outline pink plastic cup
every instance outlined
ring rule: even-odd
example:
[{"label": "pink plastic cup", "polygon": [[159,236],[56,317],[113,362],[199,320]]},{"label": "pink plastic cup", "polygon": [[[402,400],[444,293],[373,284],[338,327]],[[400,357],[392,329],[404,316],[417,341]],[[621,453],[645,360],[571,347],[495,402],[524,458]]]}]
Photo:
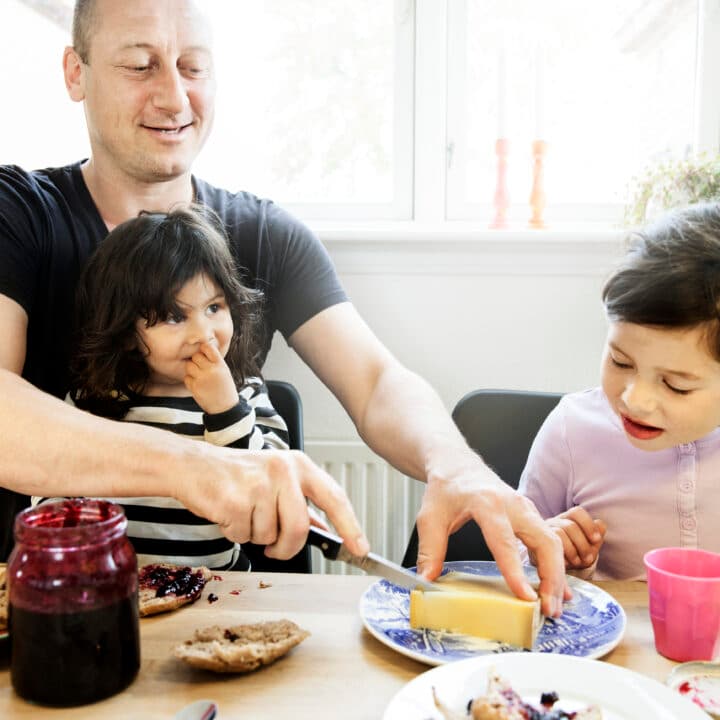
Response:
[{"label": "pink plastic cup", "polygon": [[693,660],[710,660],[716,657],[720,651],[720,554],[702,550],[670,547],[652,550],[644,555],[644,562],[647,572],[649,599],[649,608],[657,651],[665,657],[682,662]]}]

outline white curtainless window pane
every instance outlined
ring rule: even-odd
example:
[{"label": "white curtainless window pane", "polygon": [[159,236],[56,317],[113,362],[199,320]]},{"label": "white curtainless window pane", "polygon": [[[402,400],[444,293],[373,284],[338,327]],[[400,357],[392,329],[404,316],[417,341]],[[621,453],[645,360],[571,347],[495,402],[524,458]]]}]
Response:
[{"label": "white curtainless window pane", "polygon": [[[197,165],[198,172],[213,183],[270,196],[286,204],[303,206],[305,216],[336,214],[341,206],[345,215],[361,215],[366,212],[409,217],[411,172],[412,109],[411,104],[412,20],[411,3],[388,0],[265,0],[261,2],[214,1],[206,4],[214,25],[218,85],[218,101],[214,131]],[[395,62],[399,55],[406,77]]]},{"label": "white curtainless window pane", "polygon": [[[495,140],[502,134],[509,139],[508,185],[511,199],[510,216],[518,220],[527,218],[532,179],[531,142],[538,139],[548,141],[544,177],[547,200],[546,218],[585,220],[619,218],[628,183],[648,162],[667,157],[682,157],[690,150],[693,138],[697,39],[697,0],[606,0],[594,3],[575,0],[450,0],[450,87],[458,90],[449,96],[449,141],[455,149],[454,161],[449,170],[449,215],[491,217],[496,180]],[[452,73],[463,75],[453,82]]]},{"label": "white curtainless window pane", "polygon": [[63,48],[71,42],[69,30],[72,8],[71,0],[49,0],[44,4],[38,0],[0,0],[0,64],[4,69],[2,83],[3,96],[0,141],[0,164],[16,164],[28,169],[67,164],[88,156],[89,152],[82,105],[69,100],[65,87],[62,68]]},{"label": "white curtainless window pane", "polygon": [[[358,219],[373,218],[410,219],[412,204],[413,1],[407,0],[201,0],[214,25],[218,94],[214,130],[194,166],[195,173],[215,184],[270,197],[309,218]],[[4,113],[0,149],[0,161],[31,168],[68,163],[89,155],[82,105],[68,100],[62,76],[62,50],[68,42],[73,0],[0,0],[0,64],[14,70],[4,75],[4,90],[13,112]]]}]

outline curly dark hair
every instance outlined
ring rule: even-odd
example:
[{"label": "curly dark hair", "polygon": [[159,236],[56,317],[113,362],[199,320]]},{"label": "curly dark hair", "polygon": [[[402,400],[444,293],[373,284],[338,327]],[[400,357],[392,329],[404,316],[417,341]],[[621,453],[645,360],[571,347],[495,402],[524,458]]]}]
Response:
[{"label": "curly dark hair", "polygon": [[107,417],[123,418],[127,411],[127,398],[142,393],[149,379],[149,370],[138,342],[136,323],[140,317],[150,326],[182,312],[176,301],[177,294],[188,281],[203,273],[224,292],[234,325],[234,333],[225,359],[237,384],[243,384],[247,377],[260,374],[262,293],[243,284],[218,219],[210,209],[196,205],[162,213],[144,213],[117,226],[100,244],[83,269],[77,290],[74,350],[71,362],[71,395],[79,407]]},{"label": "curly dark hair", "polygon": [[705,325],[708,348],[714,358],[720,362],[720,206],[716,203],[702,203],[666,213],[653,223],[631,235],[629,250],[619,266],[608,279],[602,291],[602,297],[609,320],[659,327],[690,328]]}]

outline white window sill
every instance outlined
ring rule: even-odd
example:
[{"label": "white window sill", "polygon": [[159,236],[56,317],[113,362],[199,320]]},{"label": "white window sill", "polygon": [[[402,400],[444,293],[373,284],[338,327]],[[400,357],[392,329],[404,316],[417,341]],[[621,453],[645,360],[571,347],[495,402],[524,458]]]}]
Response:
[{"label": "white window sill", "polygon": [[506,229],[491,229],[485,224],[469,222],[420,223],[414,222],[360,222],[310,221],[309,224],[325,243],[348,242],[413,242],[424,243],[431,242],[512,242],[533,243],[560,242],[564,243],[593,242],[615,242],[626,235],[627,231],[621,228],[614,228],[601,224],[578,224],[556,225],[541,230],[519,225],[511,225]]},{"label": "white window sill", "polygon": [[596,225],[568,225],[539,230],[520,226],[502,230],[494,230],[477,223],[451,222],[432,224],[406,222],[358,223],[315,222],[310,224],[327,248],[341,274],[493,274],[561,274],[597,275],[606,273],[617,258],[621,255],[627,230]]}]

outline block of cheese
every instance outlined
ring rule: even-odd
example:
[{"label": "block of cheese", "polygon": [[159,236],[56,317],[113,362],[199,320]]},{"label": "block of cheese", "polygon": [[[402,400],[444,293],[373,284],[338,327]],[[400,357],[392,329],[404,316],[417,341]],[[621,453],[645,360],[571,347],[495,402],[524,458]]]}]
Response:
[{"label": "block of cheese", "polygon": [[542,623],[540,600],[528,601],[515,597],[508,588],[503,578],[489,578],[463,573],[451,572],[437,579],[438,589],[430,591],[413,589],[410,596],[410,627],[452,631],[531,649],[534,643]]}]

